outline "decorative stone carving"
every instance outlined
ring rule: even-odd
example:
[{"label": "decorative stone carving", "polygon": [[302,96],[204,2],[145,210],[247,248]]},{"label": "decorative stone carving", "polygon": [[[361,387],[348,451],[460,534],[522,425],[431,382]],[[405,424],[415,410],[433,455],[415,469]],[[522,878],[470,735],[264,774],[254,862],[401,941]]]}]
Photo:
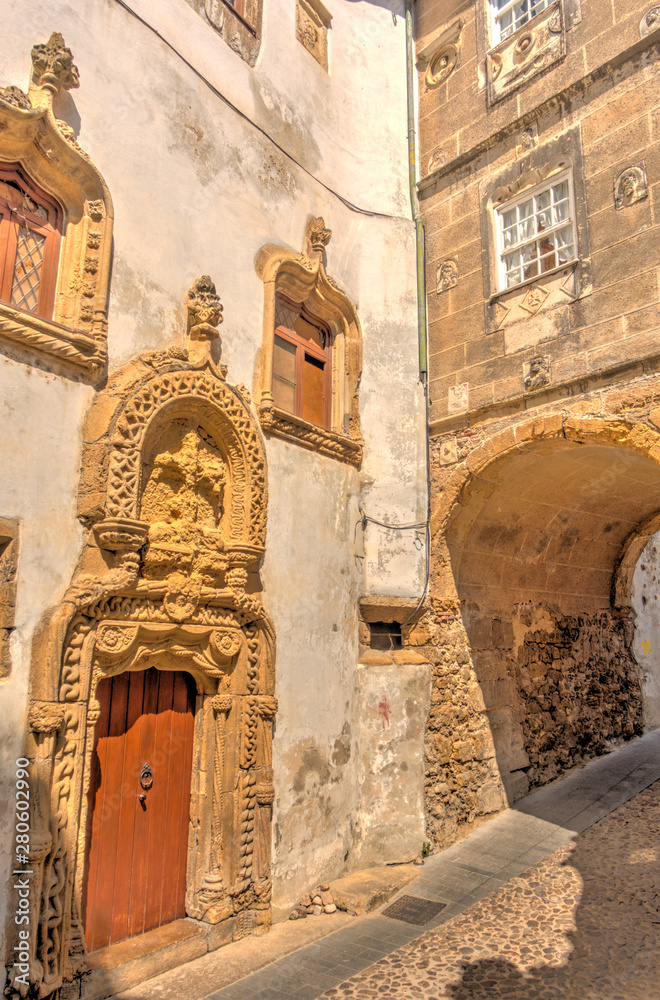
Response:
[{"label": "decorative stone carving", "polygon": [[[254,396],[262,428],[270,434],[294,440],[325,455],[359,466],[362,460],[363,442],[360,427],[358,392],[362,351],[361,329],[355,308],[338,284],[325,271],[323,252],[332,235],[322,218],[309,217],[306,225],[302,253],[298,254],[285,248],[267,245],[257,254],[256,269],[265,286],[263,330],[263,345],[261,363],[255,374]],[[283,294],[295,302],[305,303],[313,314],[323,319],[329,328],[332,339],[332,414],[331,429],[320,427],[276,407],[272,396],[275,305],[277,293]]]},{"label": "decorative stone carving", "polygon": [[15,519],[0,518],[0,677],[5,677],[9,675],[11,668],[11,659],[9,647],[10,636],[15,624],[15,612],[17,577],[19,536],[19,521]]},{"label": "decorative stone carving", "polygon": [[641,20],[639,27],[640,39],[660,28],[660,5],[655,5],[650,8]]},{"label": "decorative stone carving", "polygon": [[437,277],[436,288],[438,295],[457,285],[458,281],[458,264],[454,258],[449,258],[442,262],[437,270]]},{"label": "decorative stone carving", "polygon": [[49,734],[57,732],[62,726],[64,722],[64,709],[62,705],[56,703],[42,702],[33,702],[30,706],[28,714],[28,724],[32,732],[42,734]]},{"label": "decorative stone carving", "polygon": [[[188,335],[187,348],[190,359],[196,362],[204,362],[210,358],[210,351],[212,342],[220,337],[217,327],[223,322],[223,308],[215,286],[210,276],[205,275],[195,281],[187,293],[188,325]],[[224,377],[226,373],[226,367],[220,374]]]},{"label": "decorative stone carving", "polygon": [[426,74],[426,83],[429,88],[436,86],[445,81],[451,74],[458,64],[459,58],[459,47],[455,44],[448,44],[439,51],[432,60],[427,69]]},{"label": "decorative stone carving", "polygon": [[520,303],[520,308],[532,315],[534,315],[539,311],[546,301],[550,294],[549,290],[538,285],[532,285],[527,291]]},{"label": "decorative stone carving", "polygon": [[469,398],[469,383],[463,383],[448,389],[448,413],[458,413],[467,411]]},{"label": "decorative stone carving", "polygon": [[489,54],[487,60],[489,101],[493,104],[565,57],[565,36],[561,0],[557,1],[528,22],[523,32],[516,32],[499,43]]},{"label": "decorative stone carving", "polygon": [[525,156],[538,146],[538,127],[536,123],[532,123],[521,131],[516,148],[516,156],[521,158]]},{"label": "decorative stone carving", "polygon": [[563,27],[562,16],[562,11],[560,7],[557,7],[553,12],[548,23],[548,28],[551,33],[557,34],[561,33]]},{"label": "decorative stone carving", "polygon": [[614,194],[615,206],[617,210],[629,207],[648,198],[648,189],[645,169],[643,164],[638,164],[625,169],[616,176],[614,183]]},{"label": "decorative stone carving", "polygon": [[444,165],[446,157],[443,150],[436,150],[429,156],[427,171],[429,175],[434,172]]},{"label": "decorative stone carving", "polygon": [[[72,55],[60,34],[54,33],[46,44],[35,45],[32,51],[33,65],[28,96],[13,85],[0,90],[0,160],[19,163],[30,179],[53,195],[63,208],[67,223],[60,246],[60,260],[52,321],[16,309],[5,303],[0,303],[0,338],[95,378],[106,359],[107,302],[112,234],[112,203],[103,178],[78,145],[72,127],[54,117],[52,103],[57,92],[79,86],[79,79]],[[86,267],[89,246],[96,248],[94,268]]]},{"label": "decorative stone carving", "polygon": [[21,110],[32,111],[32,105],[28,95],[23,92],[20,88],[12,85],[6,87],[0,88],[0,102],[10,105]]},{"label": "decorative stone carving", "polygon": [[54,31],[47,44],[37,44],[32,49],[32,78],[31,83],[33,87],[48,90],[53,95],[57,94],[60,89],[70,89],[77,88],[80,84],[78,69],[74,64],[71,50],[65,45],[63,37],[60,33]]},{"label": "decorative stone carving", "polygon": [[[43,845],[38,859],[32,860],[35,912],[30,924],[35,993],[44,997],[62,988],[76,993],[87,964],[81,919],[84,882],[89,779],[100,708],[97,689],[101,679],[156,663],[159,670],[185,670],[194,677],[199,695],[193,754],[200,773],[193,785],[190,815],[196,832],[188,847],[186,915],[213,923],[249,914],[241,926],[254,929],[269,922],[272,779],[272,722],[277,706],[274,696],[274,634],[258,594],[246,594],[242,584],[264,554],[266,491],[264,456],[248,408],[220,376],[210,359],[194,361],[182,350],[154,352],[119,371],[89,413],[91,446],[84,450],[80,505],[95,528],[90,537],[111,564],[105,575],[75,575],[62,605],[51,614],[34,648],[28,751],[37,787],[46,786],[46,798],[34,812],[31,843]],[[193,328],[219,322],[221,309],[211,282],[203,278],[189,298]],[[98,442],[111,458],[100,468],[95,448]]]},{"label": "decorative stone carving", "polygon": [[532,359],[529,363],[525,363],[523,370],[525,391],[530,392],[544,387],[550,384],[551,379],[550,374],[550,358],[540,356]]},{"label": "decorative stone carving", "polygon": [[328,68],[328,46],[327,33],[333,17],[320,0],[297,0],[296,9],[296,36],[303,46],[326,71]]},{"label": "decorative stone carving", "polygon": [[310,260],[322,260],[327,246],[331,239],[332,235],[332,231],[326,228],[323,218],[319,217],[310,217],[307,222],[305,231],[304,252]]},{"label": "decorative stone carving", "polygon": [[460,63],[461,36],[464,23],[460,18],[448,28],[429,40],[417,53],[417,67],[424,72],[424,77],[427,88],[433,88],[446,80]]}]

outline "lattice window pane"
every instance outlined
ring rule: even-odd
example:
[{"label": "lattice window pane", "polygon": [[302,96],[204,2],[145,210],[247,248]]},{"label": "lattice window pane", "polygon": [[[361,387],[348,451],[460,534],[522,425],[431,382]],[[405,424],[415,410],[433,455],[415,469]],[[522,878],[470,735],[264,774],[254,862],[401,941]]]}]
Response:
[{"label": "lattice window pane", "polygon": [[275,312],[275,327],[282,326],[290,330],[294,330],[296,322],[300,316],[300,307],[292,308],[282,301],[281,299],[277,298]]},{"label": "lattice window pane", "polygon": [[11,304],[19,309],[33,312],[37,310],[39,299],[39,290],[46,237],[26,227],[20,226],[18,232],[18,238],[13,282],[11,294]]}]

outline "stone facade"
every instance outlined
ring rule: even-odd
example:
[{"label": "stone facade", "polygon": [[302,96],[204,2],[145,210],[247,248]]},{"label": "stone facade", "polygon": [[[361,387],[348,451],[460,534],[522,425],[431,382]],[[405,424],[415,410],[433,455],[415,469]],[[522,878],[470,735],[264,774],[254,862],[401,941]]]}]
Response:
[{"label": "stone facade", "polygon": [[479,820],[567,769],[657,724],[652,705],[653,676],[643,669],[639,645],[652,623],[640,619],[642,578],[633,586],[634,568],[645,545],[652,547],[659,499],[654,405],[658,390],[658,223],[652,194],[658,138],[654,124],[659,98],[657,33],[648,24],[649,4],[621,3],[598,11],[576,0],[556,0],[538,7],[533,17],[511,6],[476,0],[455,12],[448,3],[418,3],[416,29],[419,98],[420,206],[425,228],[429,329],[429,416],[431,433],[432,529],[431,604],[417,640],[435,665],[427,754],[427,819],[435,844],[448,844]]}]

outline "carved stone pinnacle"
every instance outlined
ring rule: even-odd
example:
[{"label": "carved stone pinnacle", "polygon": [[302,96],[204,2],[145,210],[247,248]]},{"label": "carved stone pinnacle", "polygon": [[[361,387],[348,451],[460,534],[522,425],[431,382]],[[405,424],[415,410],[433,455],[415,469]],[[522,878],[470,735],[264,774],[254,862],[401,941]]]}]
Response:
[{"label": "carved stone pinnacle", "polygon": [[200,325],[216,327],[223,321],[222,313],[223,308],[214,283],[209,275],[204,275],[195,281],[187,293],[188,325],[189,330]]},{"label": "carved stone pinnacle", "polygon": [[195,281],[187,293],[188,325],[188,337],[187,348],[191,362],[202,362],[210,358],[210,351],[211,343],[219,337],[218,325],[222,323],[223,319],[222,314],[223,308],[214,283],[209,275],[204,275]]},{"label": "carved stone pinnacle", "polygon": [[67,90],[79,87],[79,75],[77,67],[73,64],[73,56],[71,50],[65,45],[63,37],[60,33],[54,31],[47,44],[38,44],[34,46],[31,53],[33,66],[32,75],[32,85],[36,88],[48,90],[54,95],[61,89]]},{"label": "carved stone pinnacle", "polygon": [[322,217],[309,218],[306,228],[306,235],[304,252],[307,257],[314,257],[321,259],[326,247],[332,236],[332,231],[326,228],[324,220]]}]

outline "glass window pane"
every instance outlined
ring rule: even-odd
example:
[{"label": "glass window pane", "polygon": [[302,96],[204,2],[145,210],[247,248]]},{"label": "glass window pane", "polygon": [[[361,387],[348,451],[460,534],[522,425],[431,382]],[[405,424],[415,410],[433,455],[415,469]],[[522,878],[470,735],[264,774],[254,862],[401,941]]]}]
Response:
[{"label": "glass window pane", "polygon": [[324,411],[325,363],[309,355],[305,355],[303,370],[303,418],[317,425],[324,425]]},{"label": "glass window pane", "polygon": [[300,315],[301,306],[290,306],[279,297],[276,297],[275,320],[275,327],[282,326],[289,330],[293,330],[296,322]]},{"label": "glass window pane", "polygon": [[293,328],[299,335],[323,350],[325,339],[321,330],[303,317],[299,315]]},{"label": "glass window pane", "polygon": [[289,413],[295,413],[295,385],[285,381],[274,375],[273,378],[273,398],[275,406]]},{"label": "glass window pane", "polygon": [[274,340],[273,363],[273,373],[288,381],[295,383],[295,371],[296,347],[288,341],[276,334]]}]

